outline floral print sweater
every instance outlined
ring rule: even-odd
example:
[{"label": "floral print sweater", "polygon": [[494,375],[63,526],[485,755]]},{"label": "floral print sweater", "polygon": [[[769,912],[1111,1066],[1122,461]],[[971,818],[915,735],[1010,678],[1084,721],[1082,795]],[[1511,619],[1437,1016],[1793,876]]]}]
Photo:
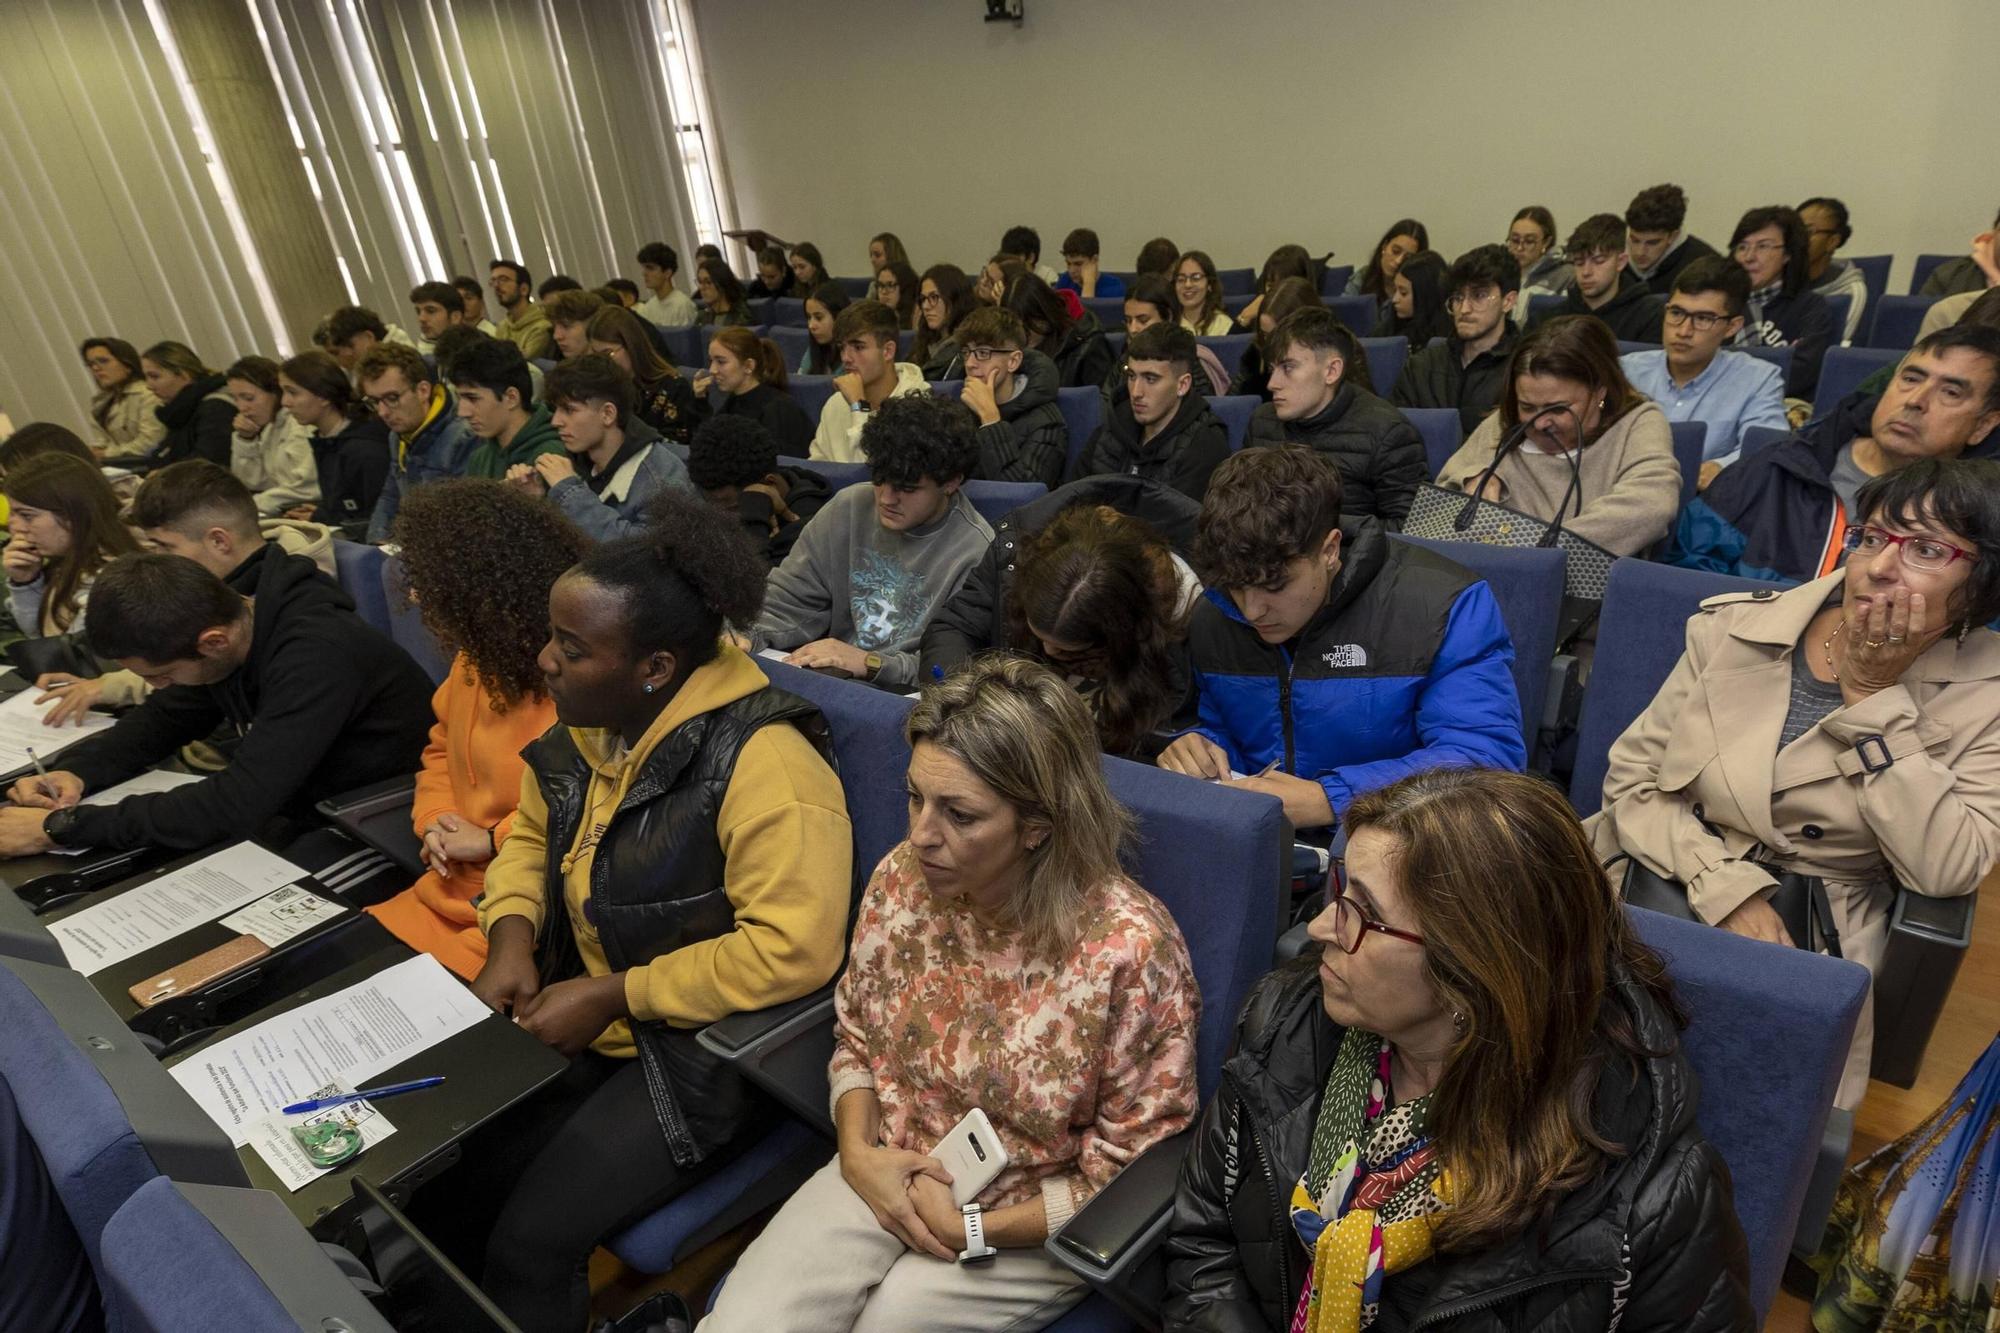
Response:
[{"label": "floral print sweater", "polygon": [[1122,875],[1091,891],[1079,939],[1059,962],[1027,954],[1016,933],[988,930],[965,907],[932,895],[907,842],[892,850],[874,871],[855,927],[849,964],[836,989],[837,1044],[830,1068],[831,1102],[860,1087],[874,1090],[880,1103],[880,1143],[897,1149],[930,1152],[971,1108],[983,1109],[1009,1153],[1010,1165],[978,1198],[991,1209],[1042,1196],[1052,1233],[1087,1198],[1151,1145],[1187,1127],[1199,1105],[1194,1063],[1200,1001],[1184,940],[1164,905]]}]

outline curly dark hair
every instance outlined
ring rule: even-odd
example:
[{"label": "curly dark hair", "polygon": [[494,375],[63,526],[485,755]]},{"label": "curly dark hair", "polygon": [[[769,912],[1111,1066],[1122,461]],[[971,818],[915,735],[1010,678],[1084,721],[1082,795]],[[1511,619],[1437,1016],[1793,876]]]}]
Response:
[{"label": "curly dark hair", "polygon": [[642,534],[601,544],[589,550],[577,564],[576,575],[619,594],[624,603],[628,656],[632,661],[663,650],[674,655],[679,680],[718,656],[724,623],[746,628],[754,624],[763,605],[768,568],[761,552],[754,547],[734,514],[726,514],[682,488],[670,488],[653,499],[646,512],[648,527]]},{"label": "curly dark hair", "polygon": [[694,432],[687,462],[690,477],[696,486],[704,491],[726,486],[749,486],[776,470],[779,449],[774,437],[762,423],[744,415],[731,414],[709,417]]},{"label": "curly dark hair", "polygon": [[[1180,580],[1167,540],[1149,525],[1108,506],[1074,505],[1024,541],[1005,606],[1011,648],[1050,662],[1059,671],[1097,681],[1099,687],[1088,696],[1102,748],[1113,755],[1134,755],[1167,722],[1179,702],[1174,645],[1186,636],[1186,618],[1179,613]],[[1040,634],[1088,650],[1074,659],[1051,659],[1042,649]]]},{"label": "curly dark hair", "polygon": [[587,551],[590,541],[555,508],[497,480],[458,477],[410,489],[404,499],[393,530],[401,551],[403,589],[416,600],[424,623],[447,652],[463,655],[500,712],[524,700],[544,698],[547,691],[536,659],[548,638],[548,602],[551,586]]},{"label": "curly dark hair", "polygon": [[861,447],[868,463],[871,482],[914,488],[927,477],[942,483],[970,477],[978,464],[977,419],[972,410],[958,399],[923,395],[909,395],[888,399],[861,437]]},{"label": "curly dark hair", "polygon": [[1192,555],[1193,567],[1208,587],[1226,590],[1266,585],[1282,577],[1290,560],[1315,553],[1339,523],[1342,482],[1338,469],[1323,455],[1301,444],[1244,449],[1223,462],[1212,476],[1202,504]]}]

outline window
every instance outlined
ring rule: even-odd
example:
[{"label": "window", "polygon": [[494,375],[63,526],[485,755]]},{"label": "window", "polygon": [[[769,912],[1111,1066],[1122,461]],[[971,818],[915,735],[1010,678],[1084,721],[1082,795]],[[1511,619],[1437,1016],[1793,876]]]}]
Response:
[{"label": "window", "polygon": [[708,88],[684,0],[656,0],[656,45],[661,72],[673,115],[677,155],[700,242],[721,245],[725,228],[734,228],[733,210],[725,207],[727,191],[711,158],[704,127],[710,121]]}]

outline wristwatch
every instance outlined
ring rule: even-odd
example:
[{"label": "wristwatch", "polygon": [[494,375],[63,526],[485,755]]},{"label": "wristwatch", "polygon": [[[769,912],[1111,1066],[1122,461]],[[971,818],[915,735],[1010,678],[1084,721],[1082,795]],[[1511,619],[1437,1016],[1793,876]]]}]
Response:
[{"label": "wristwatch", "polygon": [[884,659],[880,654],[871,652],[864,655],[865,678],[872,681],[879,673],[884,664]]},{"label": "wristwatch", "polygon": [[75,845],[71,840],[78,815],[77,807],[67,807],[49,812],[44,820],[43,829],[44,834],[52,843],[62,847],[70,847]]},{"label": "wristwatch", "polygon": [[983,1207],[975,1201],[962,1206],[961,1210],[966,1237],[966,1248],[957,1254],[957,1262],[961,1265],[970,1266],[989,1262],[997,1257],[998,1250],[986,1242],[983,1225]]}]

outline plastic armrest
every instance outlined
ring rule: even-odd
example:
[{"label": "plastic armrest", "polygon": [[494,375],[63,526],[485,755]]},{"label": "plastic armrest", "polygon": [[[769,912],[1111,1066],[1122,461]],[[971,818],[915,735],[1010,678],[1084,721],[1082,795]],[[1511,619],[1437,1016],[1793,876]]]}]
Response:
[{"label": "plastic armrest", "polygon": [[350,790],[319,802],[315,809],[322,815],[337,822],[360,819],[395,807],[407,808],[413,800],[416,780],[415,774],[392,778]]},{"label": "plastic armrest", "polygon": [[414,774],[396,777],[357,788],[319,802],[315,807],[318,814],[413,875],[422,875],[427,867],[422,857],[422,845],[411,826],[410,816],[417,779]]},{"label": "plastic armrest", "polygon": [[1569,654],[1559,654],[1550,661],[1540,729],[1560,734],[1575,727],[1580,711],[1582,693],[1576,656]]},{"label": "plastic armrest", "polygon": [[1171,1219],[1172,1203],[1181,1165],[1194,1140],[1190,1129],[1154,1145],[1093,1196],[1044,1246],[1049,1255],[1144,1325],[1157,1326],[1165,1288],[1164,1264],[1159,1249]]},{"label": "plastic armrest", "polygon": [[1947,898],[1931,897],[1905,889],[1895,895],[1889,927],[1891,931],[1915,936],[1944,945],[1964,948],[1970,945],[1976,893]]},{"label": "plastic armrest", "polygon": [[802,1030],[833,1019],[834,986],[830,984],[800,999],[758,1010],[732,1014],[702,1029],[697,1035],[699,1043],[711,1052],[734,1062],[744,1061],[785,1042]]},{"label": "plastic armrest", "polygon": [[832,986],[801,999],[762,1010],[733,1015],[703,1029],[696,1037],[704,1048],[730,1062],[747,1079],[771,1095],[788,1110],[830,1137],[834,1130],[829,1103],[828,1069],[836,1044]]}]

